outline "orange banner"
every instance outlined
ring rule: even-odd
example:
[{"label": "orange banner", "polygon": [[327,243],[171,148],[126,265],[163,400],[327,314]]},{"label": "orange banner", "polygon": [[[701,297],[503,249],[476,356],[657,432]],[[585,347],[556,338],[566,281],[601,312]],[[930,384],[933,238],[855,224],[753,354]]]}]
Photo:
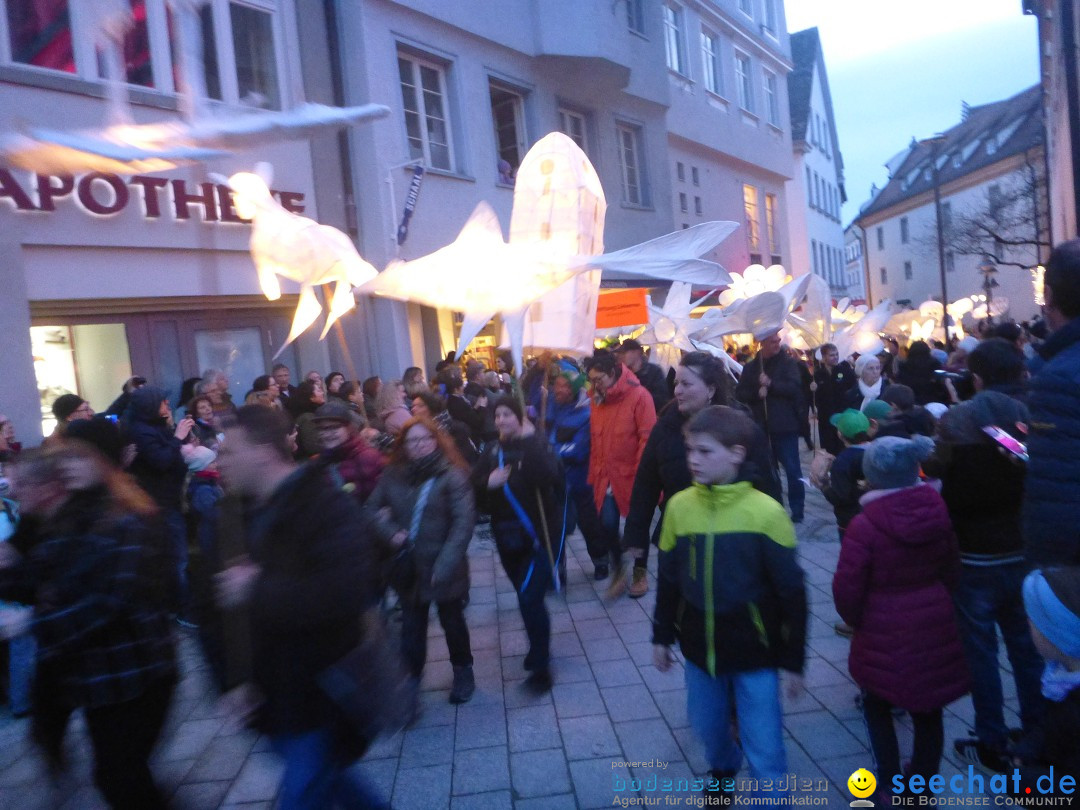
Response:
[{"label": "orange banner", "polygon": [[644,324],[648,323],[648,313],[646,303],[646,288],[633,288],[632,289],[601,291],[598,301],[596,323],[597,329],[609,329],[624,326]]}]

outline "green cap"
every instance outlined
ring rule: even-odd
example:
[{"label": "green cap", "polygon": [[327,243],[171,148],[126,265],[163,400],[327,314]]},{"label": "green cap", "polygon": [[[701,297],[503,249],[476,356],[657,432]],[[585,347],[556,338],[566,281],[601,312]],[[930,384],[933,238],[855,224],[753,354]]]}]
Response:
[{"label": "green cap", "polygon": [[890,417],[892,413],[892,406],[883,400],[878,399],[870,402],[862,409],[862,413],[869,419],[880,420],[886,419]]},{"label": "green cap", "polygon": [[862,433],[867,433],[870,428],[869,418],[862,412],[855,409],[847,409],[841,413],[832,415],[829,421],[844,438],[852,439]]}]

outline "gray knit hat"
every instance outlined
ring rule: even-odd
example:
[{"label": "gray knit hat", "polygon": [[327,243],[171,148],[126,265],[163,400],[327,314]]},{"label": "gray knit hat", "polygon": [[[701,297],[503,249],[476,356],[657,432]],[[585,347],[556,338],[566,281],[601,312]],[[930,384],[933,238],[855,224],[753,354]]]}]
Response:
[{"label": "gray knit hat", "polygon": [[862,463],[864,476],[872,489],[892,489],[912,486],[918,482],[920,462],[932,455],[935,446],[933,440],[925,436],[917,435],[910,439],[905,439],[889,436],[879,438],[870,443],[865,452]]}]

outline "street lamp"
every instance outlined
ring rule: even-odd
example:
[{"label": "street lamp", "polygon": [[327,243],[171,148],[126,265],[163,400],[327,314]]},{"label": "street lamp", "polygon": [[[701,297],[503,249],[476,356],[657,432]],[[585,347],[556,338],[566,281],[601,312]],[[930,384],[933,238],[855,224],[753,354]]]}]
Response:
[{"label": "street lamp", "polygon": [[933,189],[935,212],[935,219],[943,313],[943,323],[946,341],[949,339],[949,329],[952,319],[948,311],[949,299],[947,289],[944,240],[941,200],[938,165],[941,147],[947,140],[947,135],[939,134],[921,141],[918,144],[931,147],[931,174]]},{"label": "street lamp", "polygon": [[999,271],[993,263],[994,257],[989,255],[985,255],[978,268],[983,277],[982,287],[986,297],[986,321],[988,325],[992,323],[992,314],[991,309],[993,294],[993,289],[999,286],[999,283],[995,277]]}]

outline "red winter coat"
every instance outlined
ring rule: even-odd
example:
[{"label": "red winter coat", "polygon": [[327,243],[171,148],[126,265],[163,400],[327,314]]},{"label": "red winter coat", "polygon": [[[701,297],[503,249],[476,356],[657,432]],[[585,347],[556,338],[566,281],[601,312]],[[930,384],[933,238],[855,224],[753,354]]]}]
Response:
[{"label": "red winter coat", "polygon": [[852,520],[844,537],[832,589],[836,607],[843,620],[855,628],[849,659],[850,674],[859,686],[905,710],[917,712],[939,709],[969,691],[969,673],[949,590],[959,577],[960,561],[957,541],[942,497],[929,485],[920,485],[909,488],[871,492],[862,498],[863,512]]},{"label": "red winter coat", "polygon": [[590,434],[591,442],[588,483],[593,487],[597,510],[601,508],[607,490],[610,485],[621,516],[628,514],[634,479],[642,453],[657,419],[652,396],[627,367],[620,365],[621,374],[614,384],[609,388],[603,402],[594,404],[591,411]]}]

